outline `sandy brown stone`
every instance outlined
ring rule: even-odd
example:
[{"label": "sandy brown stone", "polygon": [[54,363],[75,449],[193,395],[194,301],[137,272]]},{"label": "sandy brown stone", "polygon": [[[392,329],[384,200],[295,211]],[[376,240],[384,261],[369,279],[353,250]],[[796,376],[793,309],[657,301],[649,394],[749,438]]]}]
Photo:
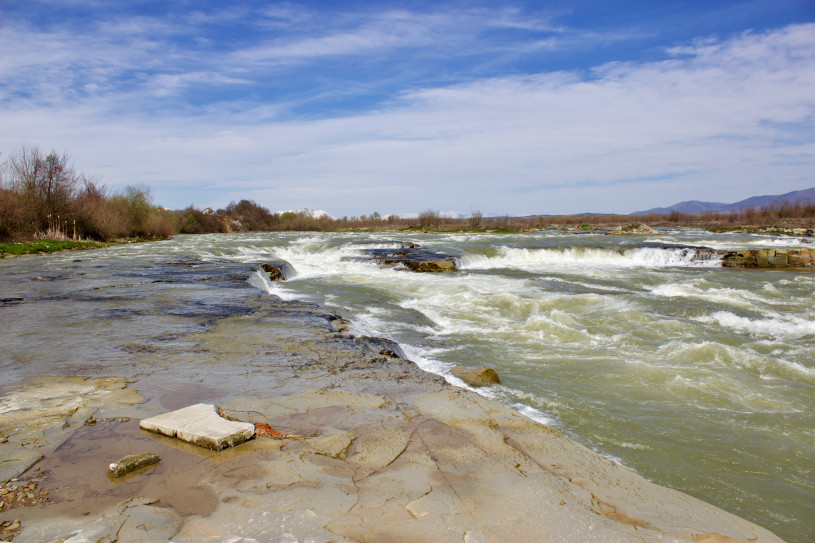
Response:
[{"label": "sandy brown stone", "polygon": [[490,386],[501,383],[498,375],[493,369],[481,366],[473,368],[461,366],[456,366],[450,370],[453,375],[463,381],[468,385],[474,387],[479,387]]},{"label": "sandy brown stone", "polygon": [[145,452],[126,456],[116,462],[109,464],[108,472],[111,477],[118,478],[142,468],[159,463],[160,459],[158,455],[154,453]]}]

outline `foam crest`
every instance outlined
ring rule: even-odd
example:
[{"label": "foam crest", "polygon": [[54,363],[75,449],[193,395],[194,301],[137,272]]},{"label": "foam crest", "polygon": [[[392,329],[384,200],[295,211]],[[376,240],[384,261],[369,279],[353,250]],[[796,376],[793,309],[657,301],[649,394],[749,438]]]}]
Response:
[{"label": "foam crest", "polygon": [[577,247],[532,249],[501,246],[494,256],[482,254],[467,254],[461,258],[462,269],[484,270],[504,268],[513,268],[531,271],[539,271],[543,268],[551,267],[558,268],[631,268],[646,267],[651,268],[674,267],[715,267],[720,265],[719,259],[705,260],[699,259],[697,252],[692,249],[660,248],[630,248],[620,250],[612,248],[591,248]]},{"label": "foam crest", "polygon": [[257,270],[251,274],[248,280],[249,284],[270,295],[277,296],[285,300],[292,300],[298,298],[299,295],[284,288],[283,288],[279,282],[273,282],[269,279],[268,275],[260,270]]},{"label": "foam crest", "polygon": [[792,315],[777,315],[773,318],[763,319],[752,319],[736,315],[726,311],[719,311],[711,315],[697,318],[699,322],[718,325],[741,333],[747,333],[754,336],[765,336],[788,339],[801,338],[815,334],[815,321]]},{"label": "foam crest", "polygon": [[[761,305],[770,304],[774,301],[769,297],[762,296],[752,291],[727,287],[703,286],[705,281],[698,281],[678,283],[665,283],[651,288],[650,292],[656,296],[672,298],[677,297],[691,298],[754,310],[761,310]],[[770,289],[766,289],[769,296],[774,294]]]}]

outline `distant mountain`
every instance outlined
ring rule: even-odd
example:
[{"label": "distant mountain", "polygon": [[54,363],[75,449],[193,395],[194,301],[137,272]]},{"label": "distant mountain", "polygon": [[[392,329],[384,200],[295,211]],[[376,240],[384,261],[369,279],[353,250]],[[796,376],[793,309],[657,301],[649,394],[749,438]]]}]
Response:
[{"label": "distant mountain", "polygon": [[815,203],[815,187],[808,189],[790,192],[782,195],[776,195],[754,196],[738,202],[729,204],[716,202],[686,201],[675,204],[669,207],[657,208],[632,213],[629,215],[663,214],[669,214],[674,211],[681,213],[692,214],[702,213],[710,211],[724,213],[736,212],[751,208],[760,208],[766,206],[777,206],[785,203],[796,204]]}]

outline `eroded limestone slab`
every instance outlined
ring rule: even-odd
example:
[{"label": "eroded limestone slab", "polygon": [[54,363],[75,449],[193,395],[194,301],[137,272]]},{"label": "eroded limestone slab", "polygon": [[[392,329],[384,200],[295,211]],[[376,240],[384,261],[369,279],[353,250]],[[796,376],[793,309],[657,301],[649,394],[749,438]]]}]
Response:
[{"label": "eroded limestone slab", "polygon": [[254,436],[254,425],[250,423],[230,421],[219,416],[214,405],[210,404],[197,404],[140,421],[140,428],[179,439],[189,443],[213,450],[219,450],[242,443]]},{"label": "eroded limestone slab", "polygon": [[0,482],[19,476],[42,458],[41,450],[57,446],[91,417],[139,417],[153,414],[152,408],[144,404],[145,399],[136,391],[125,387],[131,382],[127,379],[114,377],[86,378],[82,377],[40,377],[29,379],[5,390],[0,397],[0,476]]},{"label": "eroded limestone slab", "polygon": [[47,542],[81,543],[120,542],[168,542],[177,531],[183,519],[172,510],[154,505],[158,500],[151,498],[137,497],[120,503],[112,508],[96,519],[89,522],[85,520],[82,524],[77,526],[68,518],[43,519],[29,527],[24,526],[24,532],[16,539],[22,543]]}]

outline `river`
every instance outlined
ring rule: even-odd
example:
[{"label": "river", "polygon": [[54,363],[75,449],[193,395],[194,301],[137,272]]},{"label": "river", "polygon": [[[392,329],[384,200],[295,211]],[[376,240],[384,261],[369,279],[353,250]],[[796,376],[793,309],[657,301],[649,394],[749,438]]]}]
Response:
[{"label": "river", "polygon": [[[815,322],[815,273],[723,269],[716,260],[699,259],[679,246],[702,246],[717,249],[801,247],[805,240],[795,238],[668,229],[647,237],[568,233],[554,230],[528,234],[317,233],[226,234],[177,237],[173,240],[2,262],[0,273],[34,273],[37,265],[45,280],[28,284],[27,290],[56,288],[47,280],[69,266],[82,266],[83,279],[170,258],[250,264],[285,259],[297,272],[288,281],[271,283],[258,272],[247,287],[284,298],[312,300],[350,319],[352,333],[394,339],[418,366],[461,385],[448,371],[455,365],[486,365],[498,371],[502,384],[478,391],[568,435],[573,439],[663,485],[691,494],[768,528],[789,541],[805,541],[815,534]],[[394,247],[409,240],[428,250],[456,255],[460,270],[453,273],[417,273],[358,260],[363,249]],[[89,347],[76,340],[67,347],[124,365],[127,353],[106,354],[103,347]],[[40,366],[23,369],[20,358],[0,360],[4,374],[18,376],[43,371]],[[106,311],[126,311],[130,302],[106,300]],[[178,293],[188,298],[213,295],[202,285],[199,291]],[[31,338],[9,338],[19,352]],[[51,323],[39,335],[72,325]],[[48,321],[48,315],[27,315],[32,323]]]}]

